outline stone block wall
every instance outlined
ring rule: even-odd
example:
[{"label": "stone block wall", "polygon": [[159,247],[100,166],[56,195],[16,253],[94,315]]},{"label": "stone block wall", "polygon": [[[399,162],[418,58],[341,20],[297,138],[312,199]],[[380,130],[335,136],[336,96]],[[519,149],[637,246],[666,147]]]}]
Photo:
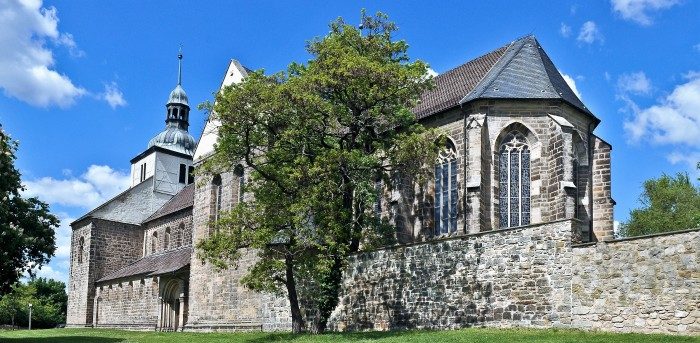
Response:
[{"label": "stone block wall", "polygon": [[98,285],[96,291],[95,312],[94,319],[95,327],[105,327],[146,330],[155,330],[158,319],[159,304],[159,290],[158,277],[136,277],[127,279],[107,281]]},{"label": "stone block wall", "polygon": [[613,208],[616,202],[612,199],[611,184],[611,154],[612,148],[608,143],[597,137],[594,137],[593,166],[593,225],[594,241],[601,241],[613,239]]},{"label": "stone block wall", "polygon": [[374,329],[381,330],[411,328],[456,328],[474,325],[499,326],[569,326],[571,321],[570,312],[571,238],[572,220],[494,231],[362,253],[352,257],[344,274],[338,307],[334,311],[329,322],[329,328],[340,331]]},{"label": "stone block wall", "polygon": [[[152,221],[146,224],[144,239],[144,251],[143,256],[159,253],[172,250],[186,246],[192,246],[192,228],[193,226],[192,209],[188,208],[180,211]],[[168,242],[166,248],[166,239]]]},{"label": "stone block wall", "polygon": [[[188,331],[225,331],[258,330],[270,331],[291,329],[291,317],[286,297],[255,292],[243,286],[240,281],[247,271],[258,259],[256,251],[248,251],[242,256],[237,265],[223,271],[215,270],[211,265],[200,260],[195,249],[191,259],[188,301],[188,320],[183,330]],[[195,247],[199,241],[206,238],[210,233],[210,223],[213,207],[211,176],[200,176],[195,186],[192,242]],[[231,172],[221,173],[223,191],[222,208],[227,210],[237,202],[237,176]]]},{"label": "stone block wall", "polygon": [[609,331],[660,332],[669,333],[700,334],[700,229],[689,231],[627,239],[573,247],[572,263],[572,321],[574,327]]},{"label": "stone block wall", "polygon": [[[74,227],[71,238],[71,252],[69,278],[67,289],[68,298],[67,315],[67,326],[72,327],[82,327],[91,322],[92,312],[92,303],[89,295],[92,291],[92,285],[94,281],[94,276],[90,275],[91,267],[91,251],[90,247],[92,228],[92,221],[85,221]],[[81,252],[79,241],[83,239],[83,246]],[[78,257],[82,254],[82,258]]]}]

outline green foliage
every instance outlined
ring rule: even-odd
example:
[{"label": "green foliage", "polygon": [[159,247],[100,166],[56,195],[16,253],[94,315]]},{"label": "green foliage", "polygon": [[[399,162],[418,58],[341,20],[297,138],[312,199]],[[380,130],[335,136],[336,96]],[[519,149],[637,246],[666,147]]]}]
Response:
[{"label": "green foliage", "polygon": [[0,298],[0,323],[24,327],[28,326],[29,304],[32,304],[32,328],[52,328],[61,323],[65,323],[66,319],[67,297],[64,283],[59,281],[43,278],[37,278],[31,280],[26,283],[18,283],[13,286],[11,292],[6,294]]},{"label": "green foliage", "polygon": [[558,329],[509,329],[475,328],[456,330],[432,331],[400,331],[378,332],[334,333],[319,335],[295,335],[287,333],[265,333],[257,332],[235,333],[151,332],[99,329],[63,329],[4,332],[0,331],[0,341],[19,343],[40,342],[63,343],[110,343],[123,342],[146,343],[167,342],[216,343],[291,342],[299,343],[358,342],[396,343],[410,342],[414,343],[459,342],[486,343],[494,342],[527,343],[533,342],[546,343],[584,342],[591,343],[653,343],[657,342],[674,343],[683,343],[700,342],[700,338],[691,336],[650,334],[592,332]]},{"label": "green foliage", "polygon": [[687,174],[679,173],[675,177],[664,174],[660,178],[647,180],[643,185],[644,190],[640,198],[641,208],[635,209],[630,212],[630,220],[621,225],[620,236],[627,237],[696,228],[700,225],[700,189],[692,184]]},{"label": "green foliage", "polygon": [[250,176],[245,191],[253,196],[213,224],[215,233],[197,245],[199,256],[221,269],[234,265],[247,248],[256,248],[262,258],[242,281],[252,289],[289,294],[294,323],[302,325],[294,315],[298,300],[305,304],[307,318],[321,331],[336,302],[341,272],[347,256],[363,247],[370,247],[392,243],[395,230],[374,213],[373,206],[379,194],[374,182],[380,178],[388,181],[391,174],[411,175],[411,181],[420,183],[429,175],[441,141],[439,133],[420,126],[410,110],[431,83],[426,64],[420,61],[411,61],[407,54],[408,44],[391,37],[396,28],[382,13],[370,17],[362,12],[362,30],[339,19],[331,23],[329,35],[308,42],[307,49],[313,58],[305,64],[291,63],[287,71],[268,76],[261,71],[251,73],[243,82],[228,87],[218,94],[214,105],[206,104],[212,116],[221,122],[216,153],[204,166],[204,172],[212,173],[231,169],[240,163],[246,166]]},{"label": "green foliage", "polygon": [[59,221],[54,215],[50,214],[48,205],[35,198],[23,198],[20,193],[24,189],[21,183],[19,171],[14,167],[15,153],[19,143],[13,140],[2,129],[0,124],[0,239],[3,243],[3,248],[0,254],[0,295],[10,291],[11,287],[26,272],[32,273],[32,268],[46,264],[54,253],[56,248],[54,231],[59,226]]}]

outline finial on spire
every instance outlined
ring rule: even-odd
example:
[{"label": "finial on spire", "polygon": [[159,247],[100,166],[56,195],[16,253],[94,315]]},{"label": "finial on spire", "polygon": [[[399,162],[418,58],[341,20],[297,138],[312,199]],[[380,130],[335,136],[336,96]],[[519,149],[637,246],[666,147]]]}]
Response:
[{"label": "finial on spire", "polygon": [[178,58],[179,62],[178,63],[178,85],[181,85],[182,77],[182,64],[181,62],[183,57],[182,52],[182,44],[181,44],[179,49]]}]

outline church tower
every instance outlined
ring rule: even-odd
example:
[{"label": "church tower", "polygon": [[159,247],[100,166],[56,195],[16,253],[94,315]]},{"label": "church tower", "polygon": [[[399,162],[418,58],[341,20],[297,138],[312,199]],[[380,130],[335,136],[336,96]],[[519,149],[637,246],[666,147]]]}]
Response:
[{"label": "church tower", "polygon": [[190,108],[187,95],[182,86],[182,54],[181,51],[178,55],[178,77],[176,87],[171,91],[166,106],[166,126],[164,130],[150,140],[146,150],[131,160],[131,188],[152,177],[154,191],[170,195],[174,195],[186,185],[193,182],[193,174],[192,159],[196,144],[194,138],[188,133]]}]

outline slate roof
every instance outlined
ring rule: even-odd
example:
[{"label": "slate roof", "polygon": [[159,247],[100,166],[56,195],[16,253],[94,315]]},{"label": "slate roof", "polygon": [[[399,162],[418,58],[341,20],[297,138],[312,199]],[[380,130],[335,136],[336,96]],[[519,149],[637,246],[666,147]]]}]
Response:
[{"label": "slate roof", "polygon": [[192,252],[192,247],[184,247],[174,250],[157,254],[149,255],[138,260],[131,264],[126,266],[103,277],[95,282],[100,282],[124,278],[137,275],[144,276],[155,276],[177,271],[189,265]]},{"label": "slate roof", "polygon": [[193,206],[194,198],[194,183],[188,185],[181,190],[171,199],[167,202],[159,209],[145,220],[144,220],[143,224],[151,221],[165,216]]},{"label": "slate roof", "polygon": [[[127,189],[111,198],[72,222],[71,225],[72,225],[84,219],[92,217],[97,217],[98,212],[109,205],[116,202],[122,202],[126,200],[130,195],[139,193],[141,187],[149,185],[153,177],[153,175],[142,182],[135,186]],[[138,223],[128,223],[133,224],[138,225]]]},{"label": "slate roof", "polygon": [[413,110],[419,120],[421,119],[459,105],[459,101],[467,94],[472,91],[475,87],[492,67],[500,58],[506,50],[508,46],[504,46],[435,77],[433,89],[422,94],[420,102]]},{"label": "slate roof", "polygon": [[479,99],[558,99],[567,102],[597,120],[570,88],[534,36],[530,35],[521,38],[438,76],[434,78],[435,88],[423,94],[420,102],[413,110],[419,120],[468,102]]}]

